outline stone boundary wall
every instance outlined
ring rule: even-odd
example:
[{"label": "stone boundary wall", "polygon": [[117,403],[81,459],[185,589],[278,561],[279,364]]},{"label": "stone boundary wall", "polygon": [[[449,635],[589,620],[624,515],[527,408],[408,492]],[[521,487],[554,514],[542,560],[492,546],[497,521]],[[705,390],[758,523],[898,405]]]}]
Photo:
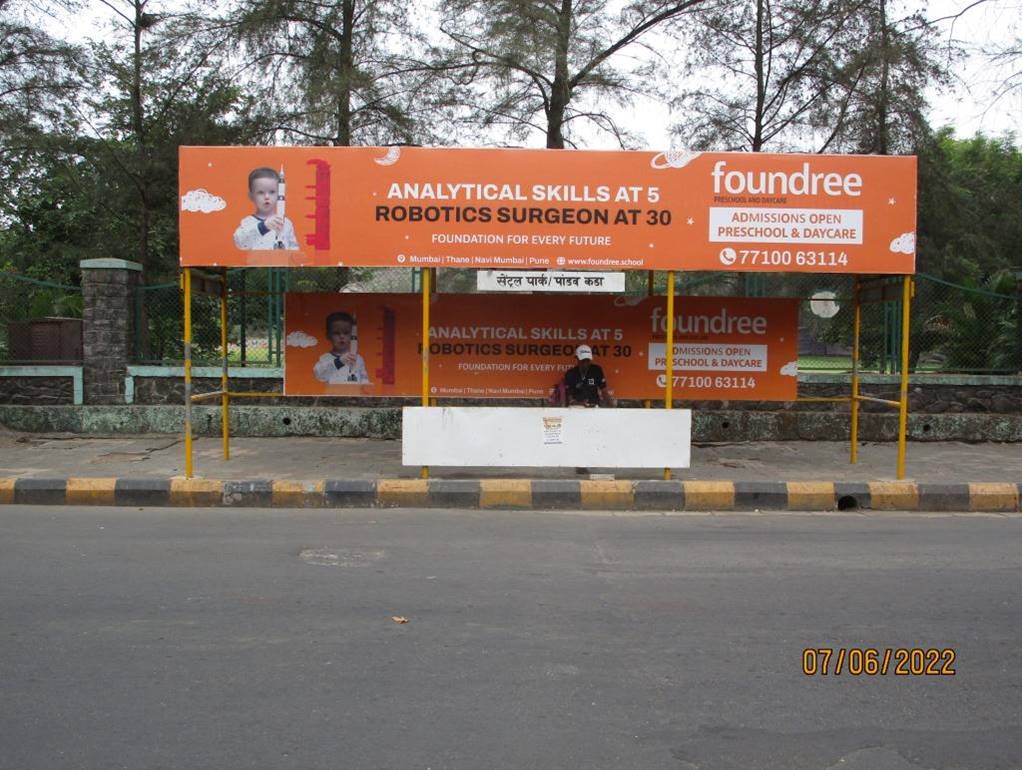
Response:
[{"label": "stone boundary wall", "polygon": [[0,377],[0,404],[25,405],[39,405],[74,404],[74,384],[71,377],[64,376],[42,377]]},{"label": "stone boundary wall", "polygon": [[[940,382],[911,382],[909,392],[909,411],[916,414],[947,414],[980,413],[1015,415],[1022,414],[1022,378],[1000,377],[977,378],[942,376]],[[0,377],[0,404],[40,405],[73,403],[73,383],[70,377]],[[696,411],[807,412],[847,412],[849,405],[841,403],[797,402],[723,401],[679,402],[675,405]],[[385,399],[330,397],[298,397],[283,399],[246,399],[234,404],[257,405],[384,408],[419,404],[416,398]],[[134,380],[134,405],[178,405],[183,403],[183,382],[180,378],[136,376]],[[808,380],[800,382],[800,395],[805,396],[847,396],[850,391],[846,383]],[[231,379],[231,389],[254,392],[280,392],[283,380],[272,378],[236,378]],[[897,401],[899,389],[896,382],[871,382],[867,380],[861,387],[861,393]],[[545,405],[537,400],[494,399],[484,401],[444,399],[440,403],[451,405]],[[216,378],[196,378],[195,393],[209,392],[220,388],[220,381]],[[861,405],[862,412],[885,413],[891,411],[882,405],[867,402]],[[626,405],[640,405],[636,402],[622,402]]]},{"label": "stone boundary wall", "polygon": [[[933,375],[934,382],[917,377],[909,383],[909,414],[989,414],[1022,415],[1022,377]],[[0,377],[0,404],[25,405],[74,404],[74,382],[67,376]],[[755,401],[677,401],[676,405],[698,412],[824,412],[847,413],[848,405],[843,403]],[[238,400],[232,406],[255,406],[387,409],[419,404],[419,399],[380,399],[324,397],[280,398]],[[173,406],[184,403],[184,383],[180,377],[136,375],[134,379],[134,405]],[[847,396],[849,384],[835,375],[803,374],[798,386],[800,396]],[[231,389],[239,391],[278,393],[283,389],[282,379],[270,377],[231,377]],[[866,375],[861,388],[863,394],[897,401],[898,385],[890,376]],[[484,401],[444,399],[441,404],[467,406],[484,403],[488,406],[544,406],[543,402],[532,400],[497,399]],[[220,378],[200,377],[195,379],[195,394],[220,389]],[[862,403],[863,413],[890,414],[892,410],[880,404]],[[641,406],[639,402],[622,402],[622,406]]]},{"label": "stone boundary wall", "polygon": [[[231,407],[231,433],[238,437],[332,436],[389,439],[401,438],[401,409],[395,406],[374,408],[240,405]],[[0,425],[13,431],[29,433],[58,433],[101,436],[183,433],[184,406],[26,406],[0,405]],[[843,441],[849,438],[849,416],[838,412],[701,410],[694,412],[692,439],[694,443],[757,441]],[[907,427],[910,441],[1022,442],[1022,415],[962,413],[958,414],[910,414]],[[895,409],[886,414],[863,413],[859,433],[862,441],[888,442],[897,440],[898,418]],[[219,407],[198,406],[193,409],[193,430],[197,436],[219,436],[221,423]]]},{"label": "stone boundary wall", "polygon": [[[971,413],[1022,414],[1022,378],[1000,377],[981,378],[987,383],[968,384],[970,377],[955,378],[946,376],[936,383],[910,382],[908,410],[912,413]],[[715,411],[719,410],[773,412],[778,411],[847,412],[849,405],[842,403],[735,401],[706,401],[690,402],[678,400],[675,405],[699,411]],[[294,406],[389,407],[420,404],[418,398],[394,398],[297,397],[284,399],[246,399],[241,403],[254,405],[285,404]],[[183,383],[180,379],[138,376],[135,380],[134,403],[157,405],[182,404],[184,396]],[[850,385],[845,382],[800,381],[800,396],[835,396],[850,395]],[[283,385],[280,379],[253,378],[231,378],[231,390],[258,392],[281,392]],[[491,406],[511,405],[545,406],[540,400],[510,399],[464,400],[444,398],[439,403],[447,405],[470,405],[484,403]],[[900,386],[895,382],[876,383],[868,381],[860,386],[860,393],[890,400],[898,400]],[[212,377],[194,380],[196,393],[219,390],[220,380]],[[860,405],[863,412],[888,413],[890,409],[880,404],[865,402]],[[621,402],[625,405],[641,405],[640,402]]]}]

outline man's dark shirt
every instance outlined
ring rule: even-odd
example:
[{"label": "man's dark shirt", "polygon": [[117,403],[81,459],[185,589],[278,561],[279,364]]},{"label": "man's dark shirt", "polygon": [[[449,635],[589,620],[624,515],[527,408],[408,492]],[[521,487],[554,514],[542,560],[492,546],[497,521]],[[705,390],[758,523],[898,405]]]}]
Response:
[{"label": "man's dark shirt", "polygon": [[599,404],[600,398],[599,391],[607,385],[601,366],[590,364],[584,376],[581,372],[580,367],[576,365],[565,374],[564,380],[569,404],[576,403],[583,403],[594,406]]}]

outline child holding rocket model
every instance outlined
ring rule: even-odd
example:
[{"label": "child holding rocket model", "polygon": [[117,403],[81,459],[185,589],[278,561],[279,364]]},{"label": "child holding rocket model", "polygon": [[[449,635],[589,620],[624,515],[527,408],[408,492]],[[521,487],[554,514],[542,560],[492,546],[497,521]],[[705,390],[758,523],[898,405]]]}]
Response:
[{"label": "child holding rocket model", "polygon": [[279,249],[295,250],[299,248],[293,224],[285,215],[285,184],[283,167],[279,173],[267,167],[253,169],[248,178],[249,197],[255,207],[255,212],[243,219],[234,234],[234,243],[240,250],[256,250]]},{"label": "child holding rocket model", "polygon": [[325,325],[327,336],[331,345],[331,350],[323,354],[314,366],[313,374],[316,379],[327,384],[370,384],[369,378],[364,360],[358,353],[358,342],[357,325],[354,316],[346,312],[334,312],[327,317]]}]

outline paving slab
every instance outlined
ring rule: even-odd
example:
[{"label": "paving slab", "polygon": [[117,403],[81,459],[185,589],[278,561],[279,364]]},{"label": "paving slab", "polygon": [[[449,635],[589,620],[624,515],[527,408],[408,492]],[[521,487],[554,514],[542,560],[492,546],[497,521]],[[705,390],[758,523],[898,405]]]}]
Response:
[{"label": "paving slab", "polygon": [[[232,441],[232,460],[224,462],[219,438],[200,438],[195,441],[195,476],[226,480],[269,480],[417,478],[420,468],[402,466],[400,440],[296,437],[292,438],[239,438]],[[102,438],[4,433],[0,433],[0,477],[37,478],[67,477],[168,478],[184,474],[184,455],[182,437],[171,435]],[[857,465],[849,465],[846,442],[751,442],[692,446],[692,467],[675,471],[678,479],[749,481],[813,481],[856,482],[894,479],[897,445],[863,444]],[[907,478],[922,483],[960,483],[1021,480],[1022,476],[1022,444],[925,442],[908,444]],[[580,479],[574,468],[433,468],[431,478],[445,479],[530,478],[537,479]],[[589,468],[590,473],[635,480],[663,478],[658,469]]]}]

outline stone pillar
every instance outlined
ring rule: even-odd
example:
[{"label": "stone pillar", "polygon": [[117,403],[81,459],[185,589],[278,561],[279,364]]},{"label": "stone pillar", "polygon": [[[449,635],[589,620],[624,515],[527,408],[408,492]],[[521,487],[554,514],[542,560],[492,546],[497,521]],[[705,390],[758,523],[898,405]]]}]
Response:
[{"label": "stone pillar", "polygon": [[82,270],[83,312],[83,355],[84,403],[89,404],[125,404],[124,385],[127,367],[133,357],[136,291],[142,267],[137,263],[113,258],[84,260],[79,264]]},{"label": "stone pillar", "polygon": [[1016,281],[1016,352],[1015,362],[1018,373],[1022,374],[1022,266],[1015,267],[1014,274]]}]

